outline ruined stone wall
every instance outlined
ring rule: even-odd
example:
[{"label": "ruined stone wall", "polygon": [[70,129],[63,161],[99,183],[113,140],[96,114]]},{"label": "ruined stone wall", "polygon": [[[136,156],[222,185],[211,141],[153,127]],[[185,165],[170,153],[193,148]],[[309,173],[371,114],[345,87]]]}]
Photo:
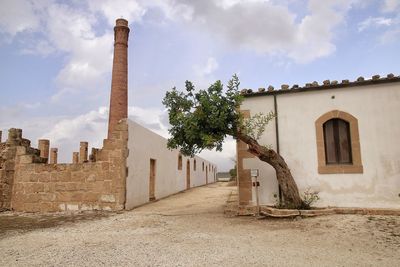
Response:
[{"label": "ruined stone wall", "polygon": [[8,138],[6,142],[0,143],[0,211],[5,210],[9,210],[11,207],[11,195],[14,181],[15,169],[15,163],[16,155],[22,151],[31,158],[31,162],[40,163],[44,161],[40,156],[40,150],[30,147],[30,141],[26,139],[22,138],[22,130],[13,128],[8,131],[9,133]]},{"label": "ruined stone wall", "polygon": [[12,187],[14,175],[14,162],[13,158],[15,157],[16,149],[8,149],[5,145],[5,143],[2,143],[0,154],[0,211],[10,209],[11,203],[11,197]]},{"label": "ruined stone wall", "polygon": [[12,192],[7,206],[16,211],[33,212],[47,212],[71,210],[119,210],[124,209],[125,199],[126,168],[128,128],[125,121],[121,121],[116,127],[110,139],[104,140],[103,148],[97,151],[96,162],[90,162],[67,164],[55,164],[35,163],[35,155],[31,155],[31,150],[21,146],[15,146],[14,164],[0,170],[0,175],[10,172],[7,176],[12,178],[11,186]]}]

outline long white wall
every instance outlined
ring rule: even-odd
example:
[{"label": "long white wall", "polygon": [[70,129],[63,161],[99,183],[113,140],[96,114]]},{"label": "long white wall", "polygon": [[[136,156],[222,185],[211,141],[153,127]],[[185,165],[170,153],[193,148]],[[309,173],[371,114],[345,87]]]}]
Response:
[{"label": "long white wall", "polygon": [[[169,150],[167,147],[167,140],[146,128],[133,121],[129,120],[128,122],[129,138],[128,142],[129,154],[127,161],[128,169],[126,200],[126,209],[130,209],[143,204],[149,202],[150,159],[156,160],[155,189],[155,198],[159,199],[181,191],[186,190],[187,161],[190,161],[190,188],[206,184],[206,174],[208,177],[208,183],[215,183],[215,176],[217,169],[215,165],[201,158],[196,156],[192,158],[182,156],[182,169],[178,171],[178,162],[179,150]],[[194,170],[194,162],[196,159],[196,170]],[[204,171],[202,169],[204,162]]]},{"label": "long white wall", "polygon": [[[301,192],[309,188],[320,192],[319,206],[364,207],[377,207],[400,208],[400,83],[394,83],[337,89],[283,94],[277,95],[278,111],[280,152],[287,162],[298,185]],[[315,122],[321,115],[332,110],[341,110],[349,113],[358,119],[362,163],[364,170],[362,174],[319,174],[318,169],[316,139]],[[275,173],[271,167],[257,159],[244,159],[244,168],[260,168],[261,191],[260,198],[262,204],[271,204],[275,203],[274,194],[278,194],[278,189]],[[240,109],[250,110],[252,115],[258,112],[266,113],[274,109],[273,96],[250,97],[245,99]],[[270,144],[276,149],[275,125],[271,122],[261,140],[261,144]]]}]

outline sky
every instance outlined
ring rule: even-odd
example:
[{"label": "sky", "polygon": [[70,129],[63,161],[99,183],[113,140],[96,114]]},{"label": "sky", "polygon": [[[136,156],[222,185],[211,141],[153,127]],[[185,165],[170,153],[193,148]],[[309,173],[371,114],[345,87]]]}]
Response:
[{"label": "sky", "polygon": [[[355,80],[358,76],[370,77],[375,74],[385,75],[391,73],[399,75],[400,49],[400,0],[196,0],[63,0],[0,0],[0,128],[3,132],[3,141],[10,127],[22,128],[24,137],[30,139],[35,147],[39,138],[50,139],[51,147],[59,147],[59,162],[72,162],[72,151],[78,151],[80,141],[89,141],[89,147],[101,147],[107,132],[108,111],[111,80],[113,41],[113,27],[117,18],[122,17],[129,21],[130,32],[129,47],[129,118],[168,138],[168,115],[161,102],[165,93],[173,87],[183,90],[185,80],[190,80],[199,88],[206,88],[216,80],[227,82],[235,72],[239,75],[242,88],[256,88],[272,85],[279,88],[281,84],[303,84],[314,81],[351,79]],[[204,151],[201,156],[218,164],[219,171],[228,170],[234,166],[232,160],[235,156],[235,141],[227,138],[222,152]]]}]

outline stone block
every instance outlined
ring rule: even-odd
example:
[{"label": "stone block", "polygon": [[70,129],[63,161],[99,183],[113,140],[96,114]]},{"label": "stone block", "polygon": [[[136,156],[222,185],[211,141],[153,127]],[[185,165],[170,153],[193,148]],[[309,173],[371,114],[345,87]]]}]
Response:
[{"label": "stone block", "polygon": [[58,192],[66,191],[66,184],[62,182],[58,182],[56,183],[55,184],[55,191]]},{"label": "stone block", "polygon": [[118,131],[114,131],[111,136],[111,139],[122,139],[122,132]]},{"label": "stone block", "polygon": [[85,193],[84,193],[82,197],[83,197],[83,201],[86,202],[95,202],[99,200],[99,195],[100,194],[91,192],[87,192]]},{"label": "stone block", "polygon": [[100,200],[100,201],[108,203],[114,203],[116,200],[114,195],[101,195]]},{"label": "stone block", "polygon": [[45,202],[51,202],[56,200],[56,194],[54,193],[43,193],[41,194],[40,195],[40,200],[44,201]]},{"label": "stone block", "polygon": [[55,203],[51,202],[47,202],[43,203],[40,203],[40,212],[55,212],[60,211],[58,206]]},{"label": "stone block", "polygon": [[299,216],[300,214],[299,210],[287,209],[278,209],[271,207],[261,207],[261,213],[262,213],[268,216],[275,217],[286,217]]},{"label": "stone block", "polygon": [[285,84],[282,84],[281,86],[281,90],[288,90],[289,89],[289,85]]},{"label": "stone block", "polygon": [[23,210],[23,211],[28,212],[39,212],[40,210],[40,206],[36,203],[24,203]]},{"label": "stone block", "polygon": [[49,192],[55,192],[55,184],[51,182],[46,182],[48,183],[44,183],[44,192],[48,193]]},{"label": "stone block", "polygon": [[27,148],[23,146],[20,146],[16,147],[16,154],[17,156],[21,156],[27,154]]},{"label": "stone block", "polygon": [[71,192],[71,200],[74,202],[82,202],[82,201],[84,198],[84,193],[82,192]]},{"label": "stone block", "polygon": [[125,122],[120,122],[115,126],[115,130],[120,131],[127,131],[128,129],[128,124]]},{"label": "stone block", "polygon": [[79,152],[73,152],[72,163],[74,164],[78,164],[79,162]]},{"label": "stone block", "polygon": [[20,165],[18,166],[18,170],[21,174],[22,172],[25,173],[34,173],[35,171],[35,165],[37,164],[26,164],[24,165]]},{"label": "stone block", "polygon": [[35,172],[38,173],[45,172],[46,170],[46,172],[50,171],[51,167],[52,167],[51,165],[43,164],[34,164],[35,168]]},{"label": "stone block", "polygon": [[56,197],[56,201],[61,202],[68,202],[72,200],[71,197],[71,193],[69,192],[57,192],[55,193]]},{"label": "stone block", "polygon": [[76,182],[84,182],[85,180],[84,178],[85,176],[83,171],[79,171],[75,172],[72,172],[71,175],[71,181]]},{"label": "stone block", "polygon": [[69,182],[71,181],[71,172],[69,171],[64,171],[60,172],[52,172],[51,175],[51,181]]},{"label": "stone block", "polygon": [[38,174],[34,175],[36,176],[38,181],[41,182],[49,182],[51,181],[51,177],[50,173],[40,173],[42,174]]},{"label": "stone block", "polygon": [[335,210],[333,209],[314,209],[310,210],[301,210],[299,211],[301,216],[310,217],[325,215],[328,215],[335,214]]},{"label": "stone block", "polygon": [[6,161],[4,165],[4,169],[7,171],[15,170],[15,163],[12,161]]},{"label": "stone block", "polygon": [[102,181],[95,181],[97,182],[91,183],[93,187],[92,186],[92,191],[95,192],[100,192],[100,193],[104,191],[104,182]]},{"label": "stone block", "polygon": [[104,171],[108,171],[109,169],[109,164],[110,166],[109,162],[102,162],[101,164],[103,172]]},{"label": "stone block", "polygon": [[85,180],[87,181],[85,182],[93,182],[97,180],[96,177],[97,176],[93,173],[89,173],[91,174],[87,175]]},{"label": "stone block", "polygon": [[373,75],[372,78],[372,80],[379,80],[380,79],[380,75]]},{"label": "stone block", "polygon": [[32,187],[33,192],[37,193],[40,192],[44,192],[44,184],[42,183],[34,183],[31,185]]},{"label": "stone block", "polygon": [[65,184],[65,190],[68,191],[76,191],[77,189],[77,183],[69,182]]},{"label": "stone block", "polygon": [[82,204],[80,210],[85,211],[93,210],[93,206],[89,204]]},{"label": "stone block", "polygon": [[78,211],[79,209],[79,205],[77,204],[66,204],[66,210],[69,211]]}]

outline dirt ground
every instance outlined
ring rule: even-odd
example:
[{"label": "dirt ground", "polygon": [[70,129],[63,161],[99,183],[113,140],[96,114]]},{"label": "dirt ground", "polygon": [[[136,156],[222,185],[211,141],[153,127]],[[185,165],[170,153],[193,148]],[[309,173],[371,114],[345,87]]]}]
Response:
[{"label": "dirt ground", "polygon": [[43,215],[0,213],[0,266],[200,266],[369,266],[400,266],[400,217],[385,216],[336,215],[299,219],[257,219],[253,217],[226,217],[223,213],[225,202],[234,188],[220,183],[190,190],[130,211],[118,213],[104,212],[77,214],[51,214]]}]

